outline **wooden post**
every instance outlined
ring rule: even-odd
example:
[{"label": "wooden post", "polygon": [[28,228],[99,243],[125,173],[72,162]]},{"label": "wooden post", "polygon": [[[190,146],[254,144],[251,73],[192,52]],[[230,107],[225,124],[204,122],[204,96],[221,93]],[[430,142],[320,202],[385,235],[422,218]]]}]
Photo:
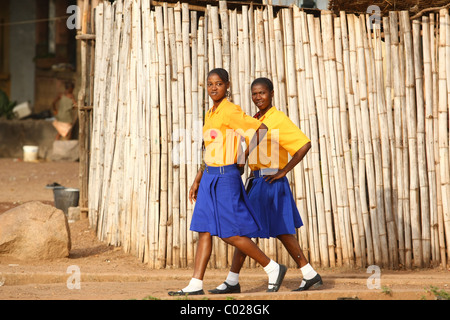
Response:
[{"label": "wooden post", "polygon": [[[82,40],[80,52],[81,60],[81,80],[77,103],[78,109],[79,135],[78,139],[79,143],[79,181],[80,189],[79,208],[88,208],[88,188],[89,166],[89,158],[88,156],[89,144],[87,140],[90,137],[86,135],[89,129],[89,116],[88,111],[82,108],[82,107],[86,106],[86,95],[88,71],[88,50],[92,45],[91,41]],[[91,32],[88,29],[88,21],[89,23],[91,9],[89,1],[85,0],[83,3],[82,14],[82,25],[81,34],[87,34]]]}]

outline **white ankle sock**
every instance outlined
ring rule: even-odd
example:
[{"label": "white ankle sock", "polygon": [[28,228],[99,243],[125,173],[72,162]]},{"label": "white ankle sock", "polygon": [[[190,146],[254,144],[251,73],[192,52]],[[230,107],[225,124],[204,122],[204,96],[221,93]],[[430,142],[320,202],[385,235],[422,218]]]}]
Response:
[{"label": "white ankle sock", "polygon": [[272,260],[271,259],[268,265],[264,267],[264,271],[268,274],[269,279],[269,283],[268,289],[270,289],[274,286],[269,284],[271,284],[277,283],[276,282],[278,278],[280,268],[279,264]]},{"label": "white ankle sock", "polygon": [[[233,286],[238,284],[239,280],[239,273],[235,273],[230,271],[225,281],[230,285]],[[223,283],[217,287],[217,289],[222,290],[226,289],[228,287]]]},{"label": "white ankle sock", "polygon": [[203,281],[199,279],[193,278],[192,278],[188,286],[182,289],[184,293],[185,292],[191,292],[201,290],[203,287]]},{"label": "white ankle sock", "polygon": [[309,263],[304,266],[300,268],[303,275],[303,279],[308,280],[314,278],[317,274],[317,273]]},{"label": "white ankle sock", "polygon": [[304,266],[300,268],[303,275],[303,279],[300,285],[300,287],[302,287],[306,285],[306,284],[305,280],[309,280],[313,278],[317,275],[317,273],[309,263]]}]

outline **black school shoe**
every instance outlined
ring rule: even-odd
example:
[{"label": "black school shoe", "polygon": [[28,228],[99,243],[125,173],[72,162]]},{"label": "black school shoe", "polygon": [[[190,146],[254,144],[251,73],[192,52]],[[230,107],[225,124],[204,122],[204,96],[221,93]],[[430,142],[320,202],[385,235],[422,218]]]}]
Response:
[{"label": "black school shoe", "polygon": [[267,289],[267,292],[277,292],[279,289],[283,281],[285,275],[287,271],[287,267],[284,265],[279,265],[280,269],[279,270],[279,274],[276,283],[270,283],[268,284],[273,286],[271,287],[273,288]]},{"label": "black school shoe", "polygon": [[305,286],[292,290],[295,291],[303,291],[307,290],[311,288],[317,288],[323,285],[323,282],[321,277],[318,273],[314,278],[307,280],[303,280],[306,282]]},{"label": "black school shoe", "polygon": [[175,291],[170,291],[168,292],[169,296],[179,296],[196,295],[203,295],[204,293],[204,292],[201,288],[200,290],[189,292],[184,292],[183,290]]},{"label": "black school shoe", "polygon": [[213,294],[219,294],[236,293],[240,293],[241,291],[240,285],[239,283],[235,285],[229,285],[225,280],[224,285],[225,283],[226,287],[225,289],[218,289],[216,288],[208,291]]}]

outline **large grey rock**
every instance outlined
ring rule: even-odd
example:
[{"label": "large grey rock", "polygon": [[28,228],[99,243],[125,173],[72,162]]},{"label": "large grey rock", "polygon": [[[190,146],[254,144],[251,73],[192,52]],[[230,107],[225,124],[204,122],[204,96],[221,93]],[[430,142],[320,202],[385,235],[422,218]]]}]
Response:
[{"label": "large grey rock", "polygon": [[0,215],[0,256],[6,256],[22,260],[47,260],[68,257],[71,248],[70,231],[67,219],[63,211],[49,205],[44,204],[38,201],[32,201],[12,209]]}]

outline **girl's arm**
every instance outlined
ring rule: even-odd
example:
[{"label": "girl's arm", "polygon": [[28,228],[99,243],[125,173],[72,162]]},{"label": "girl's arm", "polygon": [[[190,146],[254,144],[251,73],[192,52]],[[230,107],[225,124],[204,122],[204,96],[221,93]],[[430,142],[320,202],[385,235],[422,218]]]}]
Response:
[{"label": "girl's arm", "polygon": [[292,158],[283,169],[280,169],[276,174],[267,176],[265,179],[267,182],[271,183],[276,180],[280,179],[287,175],[287,173],[293,169],[304,157],[307,153],[311,147],[311,142],[309,142],[306,144],[296,152]]},{"label": "girl's arm", "polygon": [[198,190],[203,173],[204,167],[203,163],[200,169],[199,169],[192,185],[189,192],[189,199],[191,203],[196,202],[198,191]]},{"label": "girl's arm", "polygon": [[238,160],[238,167],[244,167],[249,155],[259,144],[262,140],[266,134],[268,130],[268,127],[263,123],[262,122],[260,126],[257,130],[249,144],[249,145],[243,154],[241,154]]}]

